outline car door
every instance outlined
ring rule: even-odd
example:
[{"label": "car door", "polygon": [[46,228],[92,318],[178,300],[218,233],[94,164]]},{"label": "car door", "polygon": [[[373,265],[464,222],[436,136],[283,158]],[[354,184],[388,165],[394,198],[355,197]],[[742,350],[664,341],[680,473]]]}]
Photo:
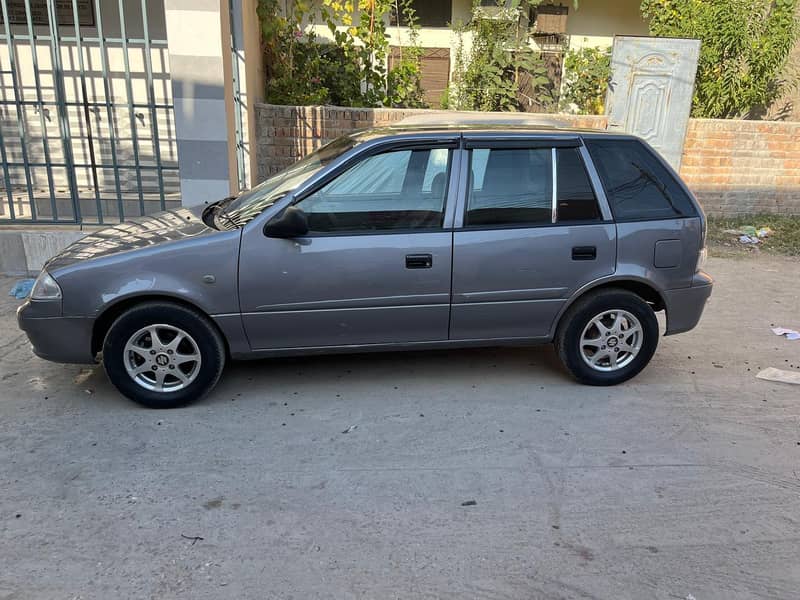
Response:
[{"label": "car door", "polygon": [[575,291],[591,281],[614,272],[616,260],[615,228],[606,204],[599,201],[584,160],[587,155],[579,138],[525,139],[495,140],[477,137],[466,139],[467,154],[462,169],[465,193],[455,221],[453,259],[453,291],[450,332],[450,339],[538,338],[548,336],[556,315]]},{"label": "car door", "polygon": [[253,350],[406,343],[445,340],[448,334],[452,247],[452,209],[447,223],[445,219],[451,168],[458,145],[454,135],[449,141],[402,143],[371,150],[345,165],[341,171],[292,202],[307,215],[310,231],[298,239],[268,239],[258,227],[243,236],[240,260],[240,299],[245,329]]}]

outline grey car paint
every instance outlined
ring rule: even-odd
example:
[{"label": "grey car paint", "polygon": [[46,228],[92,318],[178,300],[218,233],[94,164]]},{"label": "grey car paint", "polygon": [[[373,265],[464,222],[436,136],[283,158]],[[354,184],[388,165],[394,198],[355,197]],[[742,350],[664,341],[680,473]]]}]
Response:
[{"label": "grey car paint", "polygon": [[[452,339],[511,338],[547,338],[556,315],[574,291],[601,277],[613,275],[616,252],[614,224],[591,225],[560,225],[529,228],[459,231],[454,234],[453,291],[452,317],[450,334]],[[597,260],[575,261],[571,255],[572,247],[593,246],[597,252]]]},{"label": "grey car paint", "polygon": [[[321,346],[446,340],[450,307],[452,232],[328,236],[310,237],[302,241],[265,238],[257,229],[245,233],[242,243],[241,258],[240,294],[244,324],[253,350]],[[430,254],[432,268],[406,269],[406,255]]]},{"label": "grey car paint", "polygon": [[[302,187],[280,207],[256,219],[254,227],[244,228],[240,255],[240,298],[243,322],[253,351],[286,350],[321,347],[447,341],[450,309],[452,250],[452,207],[457,197],[457,177],[450,176],[442,231],[394,232],[390,231],[347,234],[310,235],[301,240],[271,239],[262,234],[263,225],[287,204],[299,202],[317,182]],[[395,149],[423,141],[432,146],[452,147],[450,174],[459,172],[460,157],[455,147],[460,135],[451,133],[434,137],[415,135],[376,140],[358,149],[355,158],[379,150]],[[348,168],[355,156],[347,155],[317,180],[319,184]],[[414,255],[431,255],[431,268],[407,269],[406,258]]]},{"label": "grey car paint", "polygon": [[[96,319],[120,303],[134,299],[170,298],[191,304],[210,316],[238,313],[237,287],[237,264],[240,230],[220,231],[207,227],[200,218],[202,207],[192,209],[178,209],[135,220],[86,236],[49,261],[45,267],[56,279],[62,290],[62,299],[57,315],[46,313],[54,310],[54,303],[33,301],[23,306],[25,319],[21,324],[31,338],[37,353],[45,358],[67,362],[93,362],[92,333]],[[241,318],[233,320],[222,317],[218,322],[232,348],[248,349],[241,326]],[[210,285],[204,281],[205,275],[212,275],[216,282]],[[62,324],[67,328],[63,335],[55,333]],[[40,343],[39,340],[57,338],[54,342]]]},{"label": "grey car paint", "polygon": [[[617,282],[639,282],[654,288],[667,311],[667,334],[688,330],[696,324],[710,291],[711,279],[694,271],[704,229],[703,217],[630,223],[473,230],[460,228],[464,197],[462,149],[454,152],[443,231],[308,237],[295,240],[268,239],[262,234],[263,226],[286,207],[363,156],[391,144],[419,141],[447,143],[462,137],[460,130],[377,131],[239,230],[220,231],[207,227],[200,218],[201,209],[180,209],[127,223],[88,236],[50,261],[45,267],[62,288],[63,302],[26,302],[17,313],[39,356],[62,362],[93,362],[96,349],[95,325],[125,303],[151,298],[169,298],[194,306],[217,322],[234,358],[321,352],[551,341],[561,316],[576,299],[596,286]],[[495,130],[484,133],[469,131],[465,135],[546,140],[573,140],[602,133],[582,132]],[[568,258],[571,247],[581,245],[597,246],[597,260],[580,265]],[[405,270],[406,254],[432,254],[432,269]],[[670,243],[663,268],[655,267],[658,242],[680,240],[681,253]],[[611,216],[592,164],[586,161],[605,219]]]}]

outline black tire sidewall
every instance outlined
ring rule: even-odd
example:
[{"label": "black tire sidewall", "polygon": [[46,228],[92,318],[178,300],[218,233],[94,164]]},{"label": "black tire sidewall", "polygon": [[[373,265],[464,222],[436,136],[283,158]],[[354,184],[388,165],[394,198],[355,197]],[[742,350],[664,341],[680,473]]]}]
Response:
[{"label": "black tire sidewall", "polygon": [[[653,309],[641,298],[632,293],[620,290],[600,293],[583,301],[571,311],[558,339],[559,354],[566,367],[578,381],[591,385],[616,385],[634,377],[649,363],[657,348],[659,337],[659,326]],[[605,311],[615,309],[627,310],[638,319],[643,329],[643,343],[639,352],[632,362],[621,369],[611,372],[597,371],[586,364],[580,354],[580,340],[584,329],[591,319]]]},{"label": "black tire sidewall", "polygon": [[[103,364],[109,378],[121,393],[130,399],[149,408],[176,408],[200,399],[212,389],[221,375],[225,360],[224,346],[221,337],[212,324],[202,315],[182,306],[167,304],[145,304],[128,310],[118,317],[107,333],[103,347]],[[195,340],[201,356],[201,366],[197,378],[185,388],[177,391],[160,393],[145,389],[136,383],[127,372],[124,363],[124,349],[127,342],[133,334],[144,327],[155,324],[163,324],[172,325],[185,331]]]}]

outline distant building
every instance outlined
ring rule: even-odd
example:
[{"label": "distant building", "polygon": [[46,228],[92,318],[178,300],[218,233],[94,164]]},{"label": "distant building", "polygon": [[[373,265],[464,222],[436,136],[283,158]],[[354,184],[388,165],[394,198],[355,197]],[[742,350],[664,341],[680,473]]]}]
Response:
[{"label": "distant building", "polygon": [[[250,109],[247,90],[262,93],[259,28],[253,0],[0,0],[0,163],[0,223],[111,223],[166,207],[218,199],[250,185]],[[245,66],[245,56],[255,57],[250,68]]]},{"label": "distant building", "polygon": [[[648,35],[648,28],[640,13],[640,0],[580,0],[579,8],[575,9],[571,0],[559,2],[544,2],[533,10],[528,19],[535,42],[543,52],[556,54],[559,59],[566,49],[584,47],[611,47],[614,35]],[[411,0],[419,20],[420,32],[419,44],[423,48],[422,65],[422,82],[427,102],[436,109],[451,77],[457,41],[451,26],[470,21],[472,11],[472,0]],[[393,51],[389,60],[398,55],[401,45],[407,42],[407,28],[393,19],[389,22],[388,32]],[[327,26],[319,22],[313,28],[320,37],[331,37]],[[483,0],[482,4],[491,9],[498,5],[497,0]]]}]

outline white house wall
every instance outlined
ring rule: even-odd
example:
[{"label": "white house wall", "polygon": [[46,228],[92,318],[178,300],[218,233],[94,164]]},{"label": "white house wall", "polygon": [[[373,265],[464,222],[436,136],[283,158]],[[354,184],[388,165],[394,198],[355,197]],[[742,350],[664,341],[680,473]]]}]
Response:
[{"label": "white house wall", "polygon": [[[574,8],[572,0],[562,0],[561,4],[568,7],[567,34],[569,48],[592,47],[611,47],[614,35],[648,35],[648,28],[640,13],[640,0],[580,0],[578,10]],[[457,37],[449,27],[420,27],[419,46],[426,48],[449,48],[451,55],[451,75],[458,41]],[[453,0],[451,25],[470,21],[472,0]],[[395,46],[408,44],[408,28],[387,26],[390,44]],[[323,39],[332,39],[328,27],[318,20],[307,27]],[[464,35],[465,50],[469,50],[470,36]],[[339,27],[343,32],[347,27]]]}]

